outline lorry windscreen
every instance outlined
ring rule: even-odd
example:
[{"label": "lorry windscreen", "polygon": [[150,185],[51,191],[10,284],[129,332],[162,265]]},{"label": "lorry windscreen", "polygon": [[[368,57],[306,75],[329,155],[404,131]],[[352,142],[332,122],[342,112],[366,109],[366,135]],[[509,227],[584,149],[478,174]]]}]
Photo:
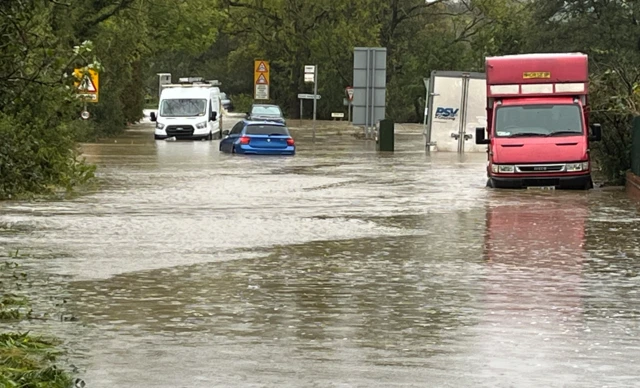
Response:
[{"label": "lorry windscreen", "polygon": [[160,109],[160,116],[169,117],[180,117],[203,116],[206,111],[206,107],[207,99],[166,99],[162,101]]},{"label": "lorry windscreen", "polygon": [[495,130],[496,137],[516,137],[539,136],[566,136],[579,135],[583,134],[583,126],[581,109],[578,105],[560,104],[542,104],[540,105],[504,106],[498,107],[496,111]]}]

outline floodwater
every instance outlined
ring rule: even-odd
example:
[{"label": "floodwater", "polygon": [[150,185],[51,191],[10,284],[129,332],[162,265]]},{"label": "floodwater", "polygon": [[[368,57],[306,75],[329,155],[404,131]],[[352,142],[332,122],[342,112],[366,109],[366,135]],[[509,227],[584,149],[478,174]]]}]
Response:
[{"label": "floodwater", "polygon": [[[86,159],[99,165],[103,187],[97,192],[68,201],[0,204],[0,253],[3,261],[18,260],[29,273],[34,310],[45,318],[22,323],[20,328],[56,335],[65,341],[69,360],[89,388],[139,387],[634,387],[640,374],[640,260],[640,208],[619,190],[580,192],[491,190],[484,187],[485,155],[426,154],[419,133],[398,133],[394,155],[379,155],[372,144],[345,134],[331,139],[320,134],[312,144],[309,131],[294,132],[299,149],[295,157],[253,157],[219,154],[216,142],[153,142],[150,127],[142,125],[119,138],[84,146]],[[6,258],[18,249],[18,258]]]}]

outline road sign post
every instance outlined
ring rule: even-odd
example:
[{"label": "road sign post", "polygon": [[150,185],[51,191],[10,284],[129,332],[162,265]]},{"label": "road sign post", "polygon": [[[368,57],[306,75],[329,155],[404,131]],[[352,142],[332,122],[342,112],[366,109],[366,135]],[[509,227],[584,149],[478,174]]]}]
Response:
[{"label": "road sign post", "polygon": [[[315,142],[316,128],[316,124],[317,102],[318,98],[314,98],[313,101],[313,126],[312,124],[313,132],[313,139]],[[318,74],[318,69],[317,65],[313,67],[315,68],[314,84],[314,96],[317,96]]]},{"label": "road sign post", "polygon": [[99,94],[99,76],[96,70],[88,69],[88,74],[84,72],[84,70],[80,68],[76,68],[74,71],[74,75],[76,78],[75,86],[78,92],[78,96],[84,100],[82,101],[97,103]]},{"label": "road sign post", "polygon": [[318,72],[318,65],[304,65],[304,82],[308,83],[312,82],[314,84],[313,103],[313,110],[312,133],[313,139],[315,142],[316,132],[316,123],[317,101],[320,98],[317,96]]},{"label": "road sign post", "polygon": [[348,107],[348,122],[351,123],[352,105],[352,103],[354,95],[354,91],[353,87],[350,86],[345,89],[347,96],[348,104],[347,109]]},{"label": "road sign post", "polygon": [[262,60],[254,60],[254,100],[269,100],[270,88],[270,66],[268,61]]},{"label": "road sign post", "polygon": [[157,73],[158,79],[159,77],[158,83],[159,81],[158,88],[158,100],[159,102],[160,98],[164,85],[169,84],[171,84],[171,73]]},{"label": "road sign post", "polygon": [[365,138],[372,136],[377,122],[385,118],[386,104],[386,66],[387,52],[386,48],[362,47],[354,47],[353,86],[357,93],[354,93],[353,110],[353,125],[364,125],[365,133]]}]

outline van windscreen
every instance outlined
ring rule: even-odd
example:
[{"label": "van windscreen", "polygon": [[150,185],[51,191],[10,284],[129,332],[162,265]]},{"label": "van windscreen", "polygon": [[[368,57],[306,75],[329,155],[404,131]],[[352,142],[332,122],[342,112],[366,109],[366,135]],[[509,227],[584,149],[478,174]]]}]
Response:
[{"label": "van windscreen", "polygon": [[206,112],[206,107],[207,99],[166,99],[162,101],[160,109],[160,116],[169,117],[181,117],[204,116]]}]

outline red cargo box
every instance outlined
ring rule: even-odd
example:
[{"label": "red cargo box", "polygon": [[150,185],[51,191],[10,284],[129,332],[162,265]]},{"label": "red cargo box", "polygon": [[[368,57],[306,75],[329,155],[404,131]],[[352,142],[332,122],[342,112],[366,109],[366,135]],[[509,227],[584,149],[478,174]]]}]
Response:
[{"label": "red cargo box", "polygon": [[487,85],[520,84],[559,83],[575,83],[588,81],[588,55],[580,53],[552,53],[548,54],[530,54],[512,55],[486,58],[486,77]]}]

